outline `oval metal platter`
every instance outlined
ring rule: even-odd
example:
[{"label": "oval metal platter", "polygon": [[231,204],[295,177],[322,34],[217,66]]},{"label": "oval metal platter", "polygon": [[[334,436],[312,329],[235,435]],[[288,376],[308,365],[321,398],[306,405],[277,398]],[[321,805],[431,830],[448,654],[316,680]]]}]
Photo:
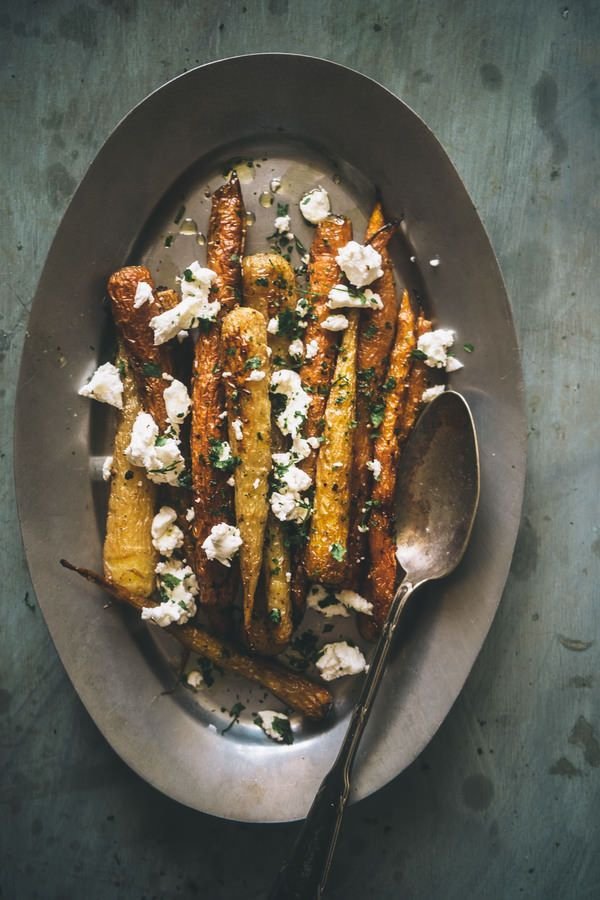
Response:
[{"label": "oval metal platter", "polygon": [[[422,594],[399,642],[361,748],[353,785],[353,800],[367,796],[399,774],[427,744],[455,701],[479,652],[501,598],[518,530],[525,468],[525,438],[520,361],[510,309],[494,253],[468,194],[440,144],[418,116],[388,90],[356,72],[323,60],[288,54],[259,54],[210,63],[169,82],[135,108],[108,139],[77,190],[55,238],[35,297],[22,362],[17,406],[16,469],[19,508],[26,551],[38,599],[62,662],[89,713],[117,753],[149,783],[186,805],[217,816],[250,822],[278,822],[304,817],[319,782],[336,755],[361,678],[334,682],[335,708],[327,723],[309,726],[292,716],[295,741],[290,747],[271,743],[252,721],[252,713],[281,706],[265,692],[216,673],[214,686],[194,693],[176,681],[180,650],[174,640],[112,606],[106,610],[103,594],[59,567],[59,557],[99,570],[107,489],[97,476],[98,460],[110,450],[113,422],[108,409],[78,397],[77,390],[99,363],[109,359],[111,332],[104,296],[107,275],[126,262],[147,263],[159,284],[173,285],[175,275],[194,259],[206,260],[201,234],[206,231],[211,193],[235,163],[246,203],[257,219],[248,230],[248,253],[266,249],[278,202],[290,204],[293,230],[306,246],[312,237],[296,206],[303,191],[320,184],[330,191],[334,212],[350,214],[358,240],[378,191],[388,216],[403,220],[394,250],[398,278],[419,296],[437,325],[455,329],[463,369],[451,375],[451,385],[466,397],[474,412],[481,449],[482,483],[480,507],[470,547],[456,576]],[[322,643],[353,631],[353,624],[322,636],[323,621],[307,620],[300,629],[315,628]],[[282,180],[272,207],[260,203],[275,178]],[[239,722],[222,735],[236,702],[245,706]]]}]

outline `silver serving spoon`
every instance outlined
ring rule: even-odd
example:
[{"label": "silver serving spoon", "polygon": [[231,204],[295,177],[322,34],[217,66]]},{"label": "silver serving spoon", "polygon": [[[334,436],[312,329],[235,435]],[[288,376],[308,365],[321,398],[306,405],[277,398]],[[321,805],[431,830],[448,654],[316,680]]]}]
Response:
[{"label": "silver serving spoon", "polygon": [[453,571],[462,558],[469,540],[479,500],[479,462],[476,435],[472,416],[464,398],[456,392],[446,391],[427,405],[401,454],[396,495],[396,522],[397,558],[406,574],[396,593],[378,643],[357,705],[335,763],[321,784],[287,863],[283,866],[269,895],[269,900],[311,900],[322,896],[332,860],[350,788],[350,775],[356,752],[383,675],[396,628],[409,599],[416,589],[428,581],[443,578]]}]

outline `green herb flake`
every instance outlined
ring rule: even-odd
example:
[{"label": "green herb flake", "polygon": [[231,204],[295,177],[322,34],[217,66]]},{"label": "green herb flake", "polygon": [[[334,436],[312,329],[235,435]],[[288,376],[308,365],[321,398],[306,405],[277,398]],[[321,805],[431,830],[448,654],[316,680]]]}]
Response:
[{"label": "green herb flake", "polygon": [[287,717],[274,717],[271,726],[273,730],[282,738],[282,742],[289,745],[293,743],[294,740],[290,722]]},{"label": "green herb flake", "polygon": [[269,611],[268,617],[270,621],[274,624],[280,624],[282,616],[281,615],[281,611],[278,609],[273,609]]},{"label": "green herb flake", "polygon": [[165,248],[169,248],[172,246],[174,239],[174,235],[172,234],[168,234],[165,239],[164,244]]},{"label": "green herb flake", "polygon": [[124,475],[125,480],[131,480],[134,476],[134,472],[130,470],[127,470]]},{"label": "green herb flake", "polygon": [[412,349],[411,354],[412,358],[420,360],[426,360],[427,358],[427,354],[422,351],[423,350],[417,349]]},{"label": "green herb flake", "polygon": [[471,353],[473,352],[475,348],[473,344],[471,343],[465,343],[464,345],[463,343],[463,348],[466,352]]},{"label": "green herb flake", "polygon": [[370,413],[370,421],[374,428],[378,428],[381,424],[383,420],[385,408],[385,404],[381,403],[372,405]]},{"label": "green herb flake", "polygon": [[239,722],[239,717],[242,711],[246,708],[245,705],[240,702],[236,702],[230,709],[229,714],[231,716],[231,720],[227,727],[221,731],[222,735],[228,732],[233,726],[235,724]]},{"label": "green herb flake", "polygon": [[183,272],[183,277],[186,282],[193,282],[194,280],[194,276],[192,272],[189,268],[186,268]]},{"label": "green herb flake", "polygon": [[259,277],[255,280],[255,285],[263,287],[268,287],[269,283],[269,281],[267,277],[261,277],[263,276]]},{"label": "green herb flake", "polygon": [[161,377],[161,367],[154,363],[148,362],[143,363],[143,374],[147,377]]},{"label": "green herb flake", "polygon": [[161,583],[172,591],[179,585],[182,583],[182,579],[179,578],[169,573],[164,573],[158,576]]},{"label": "green herb flake", "polygon": [[330,547],[330,553],[333,558],[337,561],[342,562],[346,554],[346,548],[342,544],[338,543],[333,543]]},{"label": "green herb flake", "polygon": [[244,371],[256,370],[260,369],[262,365],[262,359],[258,356],[254,356],[247,359],[244,365]]},{"label": "green herb flake", "polygon": [[394,389],[397,385],[397,381],[395,377],[391,376],[383,383],[382,387],[383,391],[388,392]]},{"label": "green herb flake", "polygon": [[279,217],[287,215],[289,208],[289,204],[277,202],[277,216]]}]

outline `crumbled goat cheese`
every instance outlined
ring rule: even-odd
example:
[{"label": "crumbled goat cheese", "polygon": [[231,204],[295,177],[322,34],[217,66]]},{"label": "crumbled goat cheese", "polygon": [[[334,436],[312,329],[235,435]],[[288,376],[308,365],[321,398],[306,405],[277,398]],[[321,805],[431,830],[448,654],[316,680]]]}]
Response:
[{"label": "crumbled goat cheese", "polygon": [[429,265],[434,268],[439,266],[441,261],[440,262],[440,258],[436,256],[429,260]]},{"label": "crumbled goat cheese", "polygon": [[170,374],[165,372],[163,372],[161,378],[162,376],[162,379],[168,382],[170,382],[174,381],[174,377]]},{"label": "crumbled goat cheese", "polygon": [[197,670],[192,670],[187,673],[186,678],[186,683],[195,690],[200,689],[204,684],[204,680],[203,676],[201,672]]},{"label": "crumbled goat cheese", "polygon": [[184,272],[183,278],[179,279],[181,287],[181,301],[174,307],[151,319],[150,324],[154,331],[154,344],[159,345],[179,335],[180,332],[194,326],[200,319],[214,321],[221,306],[220,301],[210,301],[209,296],[212,283],[217,276],[215,272],[207,268],[202,268],[196,260]]},{"label": "crumbled goat cheese", "polygon": [[102,477],[104,481],[109,481],[112,476],[112,469],[114,456],[106,456],[102,466]]},{"label": "crumbled goat cheese", "polygon": [[313,585],[307,595],[307,606],[316,609],[327,618],[337,616],[348,617],[350,609],[368,615],[372,615],[373,605],[356,592],[348,589],[337,591],[333,589],[328,590],[320,585]]},{"label": "crumbled goat cheese", "polygon": [[231,426],[236,440],[240,443],[243,439],[243,424],[241,418],[237,418],[231,422]]},{"label": "crumbled goat cheese", "polygon": [[185,330],[180,330],[177,334],[176,336],[177,340],[180,344],[189,337],[189,331]]},{"label": "crumbled goat cheese", "polygon": [[417,345],[417,349],[426,356],[425,364],[433,368],[444,368],[449,372],[462,368],[462,364],[453,357],[448,355],[448,349],[454,345],[454,331],[446,329],[438,329],[433,331],[425,333],[418,338]]},{"label": "crumbled goat cheese", "polygon": [[273,317],[269,319],[267,326],[267,332],[272,335],[276,335],[279,331],[279,321],[278,317]]},{"label": "crumbled goat cheese", "polygon": [[209,535],[201,545],[209,559],[214,559],[227,567],[231,567],[231,559],[237,553],[243,542],[238,528],[223,522],[212,527]]},{"label": "crumbled goat cheese", "polygon": [[279,742],[284,742],[284,736],[277,730],[273,726],[275,720],[280,720],[290,725],[288,716],[279,712],[267,710],[262,710],[256,715],[256,720],[266,735],[273,740]]},{"label": "crumbled goat cheese", "polygon": [[291,219],[288,214],[276,217],[274,224],[274,228],[276,233],[281,234],[285,234],[290,240],[293,238],[293,234],[290,232],[291,224]]},{"label": "crumbled goat cheese", "polygon": [[154,517],[151,526],[152,543],[155,548],[162,555],[166,557],[170,557],[175,549],[177,549],[183,545],[184,537],[183,533],[180,528],[176,525],[177,515],[176,511],[172,508],[164,505]]},{"label": "crumbled goat cheese", "polygon": [[262,381],[265,377],[265,372],[257,369],[250,372],[250,373],[245,380],[247,382],[255,382]]},{"label": "crumbled goat cheese", "polygon": [[317,224],[327,217],[330,213],[331,207],[329,195],[325,189],[320,186],[305,194],[301,199],[299,203],[300,210],[305,220],[311,224]]},{"label": "crumbled goat cheese", "polygon": [[315,665],[324,681],[330,681],[346,675],[355,675],[366,670],[367,666],[365,658],[360,650],[344,641],[325,644]]},{"label": "crumbled goat cheese", "polygon": [[336,261],[351,284],[360,288],[368,285],[383,275],[381,254],[370,245],[362,245],[355,241],[350,241],[340,249],[336,257]]},{"label": "crumbled goat cheese", "polygon": [[227,441],[213,442],[210,453],[210,458],[213,464],[226,463],[231,460],[233,456],[230,443]]},{"label": "crumbled goat cheese", "polygon": [[356,592],[348,589],[344,589],[336,593],[336,598],[347,608],[366,615],[372,615],[373,611],[373,604],[360,595]]},{"label": "crumbled goat cheese", "polygon": [[235,485],[235,476],[233,473],[228,480],[227,478],[227,482],[226,482],[230,487],[234,487]]},{"label": "crumbled goat cheese", "polygon": [[338,601],[335,594],[331,591],[326,590],[322,585],[314,585],[309,589],[306,600],[308,608],[315,609],[328,619],[336,616],[345,617],[349,617],[349,611],[343,604]]},{"label": "crumbled goat cheese", "polygon": [[180,381],[173,379],[163,393],[167,415],[167,419],[171,425],[178,427],[182,424],[189,412],[191,407],[191,401],[186,386]]},{"label": "crumbled goat cheese", "polygon": [[321,324],[321,327],[326,330],[333,331],[341,331],[347,329],[349,324],[349,321],[345,315],[341,314],[328,316]]},{"label": "crumbled goat cheese", "polygon": [[373,477],[375,481],[379,481],[381,475],[382,467],[381,462],[376,459],[366,462],[366,467],[373,473]]},{"label": "crumbled goat cheese", "polygon": [[342,284],[338,284],[331,289],[328,295],[327,306],[332,309],[347,308],[359,308],[382,309],[383,305],[379,294],[375,293],[369,288],[359,291]]},{"label": "crumbled goat cheese", "polygon": [[448,356],[445,367],[445,372],[450,373],[456,371],[462,368],[464,364],[456,358],[452,356]]},{"label": "crumbled goat cheese", "polygon": [[281,521],[290,521],[300,523],[306,519],[310,511],[308,504],[298,502],[300,498],[295,494],[287,491],[283,493],[274,490],[270,498],[271,509],[275,517]]},{"label": "crumbled goat cheese", "polygon": [[426,403],[430,402],[438,396],[445,391],[445,385],[438,385],[425,389],[422,395],[422,401]]},{"label": "crumbled goat cheese", "polygon": [[311,400],[310,395],[303,390],[299,374],[291,370],[282,369],[273,373],[271,377],[271,391],[275,394],[285,395],[286,401],[285,409],[277,414],[276,421],[282,433],[296,437],[302,424],[305,420]]},{"label": "crumbled goat cheese", "polygon": [[301,339],[295,339],[289,344],[288,352],[291,357],[300,358],[304,355],[304,345]]},{"label": "crumbled goat cheese", "polygon": [[306,345],[305,358],[308,360],[313,358],[317,355],[318,351],[318,343],[315,339],[311,339]]},{"label": "crumbled goat cheese", "polygon": [[195,574],[189,566],[176,559],[158,563],[155,570],[157,574],[157,582],[163,602],[155,607],[143,607],[141,615],[142,619],[151,621],[163,628],[173,624],[184,624],[196,614],[196,604],[194,598],[198,593],[198,586]]},{"label": "crumbled goat cheese", "polygon": [[118,369],[112,364],[107,362],[99,367],[93,374],[87,383],[80,388],[78,392],[80,396],[92,398],[100,402],[106,403],[120,409],[123,407],[122,401],[123,387]]},{"label": "crumbled goat cheese", "polygon": [[150,284],[141,280],[137,285],[134,297],[133,307],[136,309],[141,307],[146,301],[153,302],[153,290]]},{"label": "crumbled goat cheese", "polygon": [[185,516],[186,520],[186,521],[190,522],[194,520],[195,516],[195,511],[192,506],[186,510]]},{"label": "crumbled goat cheese", "polygon": [[157,483],[164,483],[178,486],[178,476],[184,471],[185,463],[180,451],[180,446],[177,438],[165,435],[159,437],[159,428],[150,414],[141,411],[136,418],[133,426],[129,445],[125,450],[126,457],[132,465],[145,468],[150,480]]}]

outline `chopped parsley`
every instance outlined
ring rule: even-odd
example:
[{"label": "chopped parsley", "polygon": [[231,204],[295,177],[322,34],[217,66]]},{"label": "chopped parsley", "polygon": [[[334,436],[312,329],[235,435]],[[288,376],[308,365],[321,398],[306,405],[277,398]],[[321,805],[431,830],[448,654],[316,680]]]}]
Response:
[{"label": "chopped parsley", "polygon": [[381,424],[383,420],[385,408],[385,403],[377,403],[372,406],[370,412],[370,420],[374,428],[378,428]]},{"label": "chopped parsley", "polygon": [[229,446],[226,442],[211,438],[209,442],[210,446],[208,455],[209,461],[214,468],[226,472],[231,472],[239,465],[241,461],[240,457],[232,455]]},{"label": "chopped parsley", "polygon": [[143,374],[147,377],[160,377],[162,373],[161,367],[154,363],[148,362],[143,363]]},{"label": "chopped parsley", "polygon": [[255,280],[255,285],[263,287],[268,287],[269,283],[269,281],[267,277],[261,277],[263,276],[259,277]]},{"label": "chopped parsley", "polygon": [[471,343],[465,343],[464,345],[463,343],[463,348],[466,352],[471,353],[475,350],[474,345]]},{"label": "chopped parsley", "polygon": [[192,272],[189,268],[186,268],[183,272],[183,278],[184,278],[186,282],[193,282],[194,280],[194,276]]},{"label": "chopped parsley", "polygon": [[221,731],[222,735],[228,732],[233,726],[235,724],[239,722],[239,717],[242,711],[246,708],[245,705],[240,702],[236,702],[230,709],[229,714],[231,716],[231,720],[227,727]]},{"label": "chopped parsley", "polygon": [[330,553],[333,558],[337,561],[342,562],[346,554],[346,548],[342,544],[338,543],[333,543],[330,547]]},{"label": "chopped parsley", "polygon": [[273,609],[269,611],[268,617],[270,621],[274,624],[280,624],[282,616],[281,615],[281,611],[278,609]]},{"label": "chopped parsley", "polygon": [[428,355],[421,350],[417,348],[416,348],[411,351],[411,356],[415,359],[422,360],[426,360]]},{"label": "chopped parsley", "polygon": [[262,359],[258,356],[254,356],[247,359],[244,365],[244,371],[256,370],[260,369],[262,365]]}]

